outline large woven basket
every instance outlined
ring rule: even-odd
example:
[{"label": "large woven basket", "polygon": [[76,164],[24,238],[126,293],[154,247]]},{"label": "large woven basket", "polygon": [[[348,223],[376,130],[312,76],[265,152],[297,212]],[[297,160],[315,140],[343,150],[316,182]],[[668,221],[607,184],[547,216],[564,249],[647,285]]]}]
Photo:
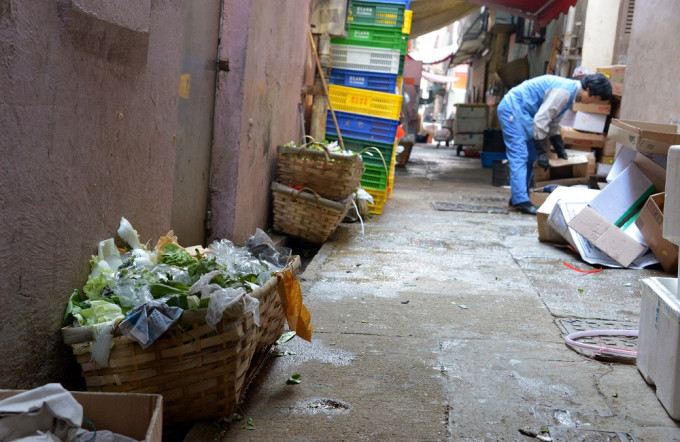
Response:
[{"label": "large woven basket", "polygon": [[311,188],[318,193],[320,197],[340,202],[359,187],[364,168],[361,154],[347,155],[331,153],[322,145],[320,146],[325,150],[320,150],[304,147],[297,148],[284,146],[278,146],[277,151],[278,181],[285,185],[294,185]]},{"label": "large woven basket", "polygon": [[284,234],[304,239],[319,244],[325,242],[336,229],[345,216],[351,204],[351,200],[346,203],[335,202],[321,197],[313,190],[306,187],[298,190],[273,181],[271,188],[273,196],[274,230]]},{"label": "large woven basket", "polygon": [[[260,303],[260,326],[256,326],[251,311],[238,318],[225,318],[213,329],[205,323],[206,309],[184,312],[179,320],[147,349],[115,332],[108,368],[101,368],[91,361],[90,349],[94,342],[90,327],[65,327],[62,331],[65,343],[70,345],[82,369],[88,391],[149,393],[163,395],[163,423],[166,428],[176,428],[182,424],[201,419],[225,417],[233,413],[246,388],[266,358],[270,348],[283,332],[286,319],[277,290],[278,280],[276,276],[251,293]],[[286,268],[296,274],[300,267],[300,258],[295,256]]]}]

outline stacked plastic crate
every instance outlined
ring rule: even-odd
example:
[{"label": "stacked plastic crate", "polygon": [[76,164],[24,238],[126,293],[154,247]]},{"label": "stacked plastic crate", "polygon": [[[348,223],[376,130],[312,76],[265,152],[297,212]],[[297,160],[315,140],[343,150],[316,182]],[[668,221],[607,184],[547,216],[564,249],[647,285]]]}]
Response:
[{"label": "stacked plastic crate", "polygon": [[[396,135],[400,117],[402,98],[401,91],[404,59],[406,54],[412,14],[408,8],[410,0],[390,0],[370,1],[350,0],[347,23],[347,38],[335,38],[331,40],[331,73],[329,91],[329,98],[333,107],[345,147],[356,152],[361,152],[366,169],[361,181],[362,187],[373,196],[374,203],[369,207],[372,214],[381,214],[391,188],[394,175]],[[329,111],[327,119],[326,134],[328,139],[337,139],[336,127]]]}]

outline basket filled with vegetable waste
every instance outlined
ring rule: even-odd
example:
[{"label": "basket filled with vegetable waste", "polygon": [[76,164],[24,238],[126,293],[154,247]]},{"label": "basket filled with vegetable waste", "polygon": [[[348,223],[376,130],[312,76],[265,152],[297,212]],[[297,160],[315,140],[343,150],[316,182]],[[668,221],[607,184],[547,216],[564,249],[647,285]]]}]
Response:
[{"label": "basket filled with vegetable waste", "polygon": [[287,317],[282,305],[286,298],[281,292],[281,282],[294,278],[300,266],[300,257],[290,255],[289,249],[274,246],[269,237],[259,229],[241,248],[226,240],[215,241],[207,247],[181,247],[172,231],[159,239],[155,248],[150,250],[139,242],[137,233],[123,217],[118,233],[131,247],[121,253],[111,238],[100,243],[98,253],[91,261],[92,271],[83,290],[74,290],[67,305],[62,332],[64,342],[70,346],[80,366],[88,391],[162,394],[164,426],[171,427],[200,419],[226,417],[233,412],[246,388],[275,342],[283,332]]},{"label": "basket filled with vegetable waste", "polygon": [[297,186],[291,187],[273,181],[271,187],[273,198],[273,227],[275,231],[295,237],[304,239],[314,243],[320,244],[326,241],[330,235],[334,232],[347,213],[353,202],[354,193],[350,193],[343,201],[338,202],[323,198],[311,188]]},{"label": "basket filled with vegetable waste", "polygon": [[349,195],[359,187],[364,168],[361,155],[354,152],[341,149],[336,142],[326,143],[312,140],[299,146],[292,142],[277,147],[278,182],[285,185],[295,185],[313,189],[320,197],[335,201],[341,201]]}]

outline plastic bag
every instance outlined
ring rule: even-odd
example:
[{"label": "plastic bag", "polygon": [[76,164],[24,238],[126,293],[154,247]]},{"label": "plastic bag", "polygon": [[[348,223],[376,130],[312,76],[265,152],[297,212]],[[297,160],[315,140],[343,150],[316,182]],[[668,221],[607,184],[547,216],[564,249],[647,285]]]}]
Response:
[{"label": "plastic bag", "polygon": [[241,316],[247,312],[252,311],[255,324],[260,326],[260,320],[259,301],[255,298],[247,294],[243,288],[223,288],[216,284],[211,284],[210,281],[221,272],[218,270],[203,275],[189,290],[189,294],[201,293],[201,298],[209,298],[210,300],[206,317],[206,322],[210,327],[214,329],[217,323],[221,321],[223,316],[230,318],[236,318]]},{"label": "plastic bag", "polygon": [[289,260],[292,252],[291,248],[283,247],[279,247],[275,246],[272,240],[265,232],[258,228],[257,229],[255,234],[249,237],[249,238],[246,242],[246,247],[254,257],[271,264],[275,266],[275,270],[279,270],[285,267]]},{"label": "plastic bag", "polygon": [[131,310],[126,317],[119,325],[120,330],[126,337],[139,343],[144,349],[148,348],[151,344],[181,317],[183,309],[176,307],[171,307],[161,301],[150,301]]},{"label": "plastic bag", "polygon": [[275,274],[279,280],[278,291],[284,312],[285,312],[288,324],[290,330],[295,331],[298,336],[311,343],[311,335],[314,328],[310,325],[311,315],[306,307],[303,303],[301,291],[299,282],[289,269]]}]

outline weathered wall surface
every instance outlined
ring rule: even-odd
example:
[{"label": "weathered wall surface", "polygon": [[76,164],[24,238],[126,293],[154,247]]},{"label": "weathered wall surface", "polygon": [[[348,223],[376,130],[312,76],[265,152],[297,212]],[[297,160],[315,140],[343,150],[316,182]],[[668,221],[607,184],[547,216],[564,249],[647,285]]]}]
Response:
[{"label": "weathered wall surface", "polygon": [[680,2],[673,0],[639,0],[635,5],[633,23],[628,52],[628,61],[626,71],[624,93],[621,106],[621,118],[632,120],[680,124],[680,108],[677,66],[680,66],[680,53],[678,49],[677,29],[680,28]]},{"label": "weathered wall surface", "polygon": [[180,64],[182,3],[159,0],[107,2],[88,0],[60,0],[49,2],[23,2],[0,0],[0,129],[0,340],[0,388],[31,388],[49,381],[73,385],[80,373],[67,365],[74,361],[61,339],[60,328],[66,301],[74,288],[82,287],[89,272],[88,261],[100,240],[115,236],[121,215],[126,217],[138,231],[144,242],[170,230],[174,157],[174,137],[177,121],[177,95]]},{"label": "weathered wall surface", "polygon": [[219,73],[211,177],[212,229],[210,239],[227,238],[237,242],[245,241],[259,227],[265,229],[270,225],[269,215],[271,204],[270,182],[275,177],[276,157],[276,145],[300,138],[300,125],[297,106],[300,101],[305,69],[309,62],[309,47],[307,32],[309,25],[309,0],[278,2],[255,0],[246,5],[237,0],[225,0],[220,51],[220,59],[229,60],[229,71]]}]

